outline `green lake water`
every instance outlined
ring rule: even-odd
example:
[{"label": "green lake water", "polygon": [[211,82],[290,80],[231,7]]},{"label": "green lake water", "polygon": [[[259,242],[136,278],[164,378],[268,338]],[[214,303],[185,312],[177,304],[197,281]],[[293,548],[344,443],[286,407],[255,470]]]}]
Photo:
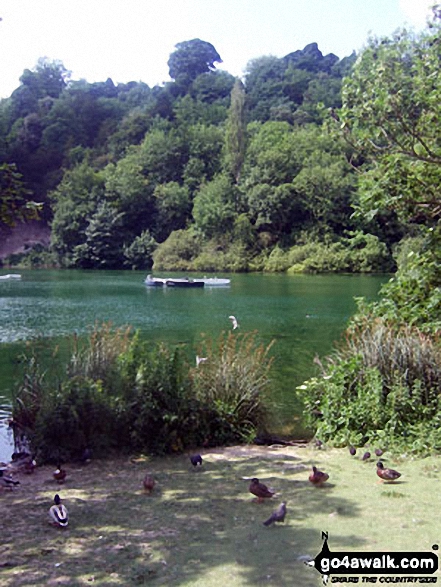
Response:
[{"label": "green lake water", "polygon": [[240,332],[256,331],[265,344],[275,340],[272,352],[274,357],[272,401],[275,409],[274,432],[303,433],[301,407],[295,391],[296,386],[315,373],[313,361],[315,355],[323,356],[330,352],[356,307],[354,298],[362,296],[369,300],[376,299],[381,284],[389,279],[389,275],[299,275],[247,274],[221,275],[231,278],[231,287],[225,288],[182,289],[149,288],[144,285],[145,272],[121,271],[79,271],[34,270],[21,272],[21,281],[0,281],[0,461],[10,458],[11,439],[5,424],[10,413],[10,401],[12,390],[19,376],[18,356],[24,349],[27,341],[37,337],[58,341],[74,332],[81,334],[87,332],[95,322],[112,322],[115,326],[130,325],[139,330],[143,338],[187,345],[195,355],[202,333],[217,338],[221,332],[232,328],[228,315],[235,315],[240,325]]}]

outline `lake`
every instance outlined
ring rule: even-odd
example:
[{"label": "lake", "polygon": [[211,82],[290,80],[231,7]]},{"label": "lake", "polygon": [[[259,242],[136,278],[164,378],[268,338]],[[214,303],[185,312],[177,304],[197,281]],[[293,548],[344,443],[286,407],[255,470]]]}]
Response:
[{"label": "lake", "polygon": [[241,332],[257,331],[264,344],[275,341],[272,351],[274,358],[272,399],[275,409],[274,431],[301,435],[303,431],[301,407],[295,391],[296,386],[315,373],[313,361],[315,354],[322,357],[329,353],[356,308],[355,298],[362,296],[369,300],[376,299],[380,286],[389,279],[389,275],[318,275],[248,274],[221,275],[232,279],[229,288],[182,289],[162,288],[149,288],[144,285],[145,272],[127,271],[31,270],[22,272],[21,281],[0,281],[0,461],[9,459],[11,452],[11,438],[4,423],[10,415],[10,400],[13,388],[19,376],[18,355],[24,351],[26,342],[39,336],[56,341],[74,333],[85,334],[95,323],[110,322],[116,326],[131,325],[146,339],[187,345],[195,355],[202,333],[217,338],[221,332],[232,328],[228,315],[237,316]]}]

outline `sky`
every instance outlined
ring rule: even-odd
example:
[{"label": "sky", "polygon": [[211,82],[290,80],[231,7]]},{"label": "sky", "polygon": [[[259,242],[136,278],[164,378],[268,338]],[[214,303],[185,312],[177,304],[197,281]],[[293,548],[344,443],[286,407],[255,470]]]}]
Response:
[{"label": "sky", "polygon": [[236,76],[242,76],[250,60],[266,55],[282,57],[315,41],[323,54],[333,53],[342,58],[362,49],[370,36],[390,36],[398,27],[407,26],[419,30],[424,27],[432,0],[0,0],[0,98],[8,97],[20,84],[19,79],[25,69],[33,69],[40,57],[58,60],[70,71],[72,80],[86,79],[90,83],[104,81],[109,77],[115,82],[143,81],[151,86],[170,81],[167,62],[177,43],[197,38],[212,43],[224,62],[218,67]]}]

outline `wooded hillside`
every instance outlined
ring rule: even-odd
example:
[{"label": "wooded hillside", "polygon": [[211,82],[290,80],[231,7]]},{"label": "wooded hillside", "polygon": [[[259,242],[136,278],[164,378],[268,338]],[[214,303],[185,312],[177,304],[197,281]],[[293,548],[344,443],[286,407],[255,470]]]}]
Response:
[{"label": "wooded hillside", "polygon": [[355,62],[356,54],[340,59],[333,54],[323,55],[315,42],[282,58],[264,56],[249,62],[243,82],[215,66],[222,59],[211,43],[195,39],[178,43],[168,62],[172,81],[152,88],[139,81],[115,85],[111,79],[98,83],[74,80],[61,62],[40,59],[35,68],[23,72],[18,89],[0,103],[0,168],[4,223],[38,213],[51,227],[51,251],[33,256],[32,263],[46,262],[65,267],[94,268],[150,268],[212,270],[373,271],[393,269],[392,246],[403,236],[403,227],[393,212],[378,213],[373,221],[352,216],[359,199],[356,168],[362,163],[351,146],[332,128],[336,112],[342,105],[342,84]]}]

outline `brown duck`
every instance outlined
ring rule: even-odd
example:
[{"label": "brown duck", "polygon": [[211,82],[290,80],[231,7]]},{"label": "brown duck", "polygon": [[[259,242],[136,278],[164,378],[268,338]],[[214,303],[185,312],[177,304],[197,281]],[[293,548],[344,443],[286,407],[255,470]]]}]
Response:
[{"label": "brown duck", "polygon": [[260,503],[266,498],[271,498],[276,493],[270,490],[266,485],[260,482],[257,478],[252,478],[249,487],[249,491],[258,498],[256,502]]},{"label": "brown duck", "polygon": [[53,478],[59,483],[64,483],[65,480],[67,475],[65,470],[59,465],[58,465],[56,470],[53,473]]},{"label": "brown duck", "polygon": [[383,481],[392,482],[398,479],[401,475],[402,474],[397,471],[389,468],[385,468],[383,463],[384,462],[380,461],[377,464],[377,476],[381,478]]},{"label": "brown duck", "polygon": [[153,490],[155,486],[155,480],[153,476],[151,474],[147,473],[144,478],[143,481],[144,490],[150,494]]},{"label": "brown duck", "polygon": [[316,466],[312,466],[312,472],[309,476],[309,480],[313,485],[318,486],[322,486],[329,478],[329,474],[325,473],[325,472],[318,470]]}]

